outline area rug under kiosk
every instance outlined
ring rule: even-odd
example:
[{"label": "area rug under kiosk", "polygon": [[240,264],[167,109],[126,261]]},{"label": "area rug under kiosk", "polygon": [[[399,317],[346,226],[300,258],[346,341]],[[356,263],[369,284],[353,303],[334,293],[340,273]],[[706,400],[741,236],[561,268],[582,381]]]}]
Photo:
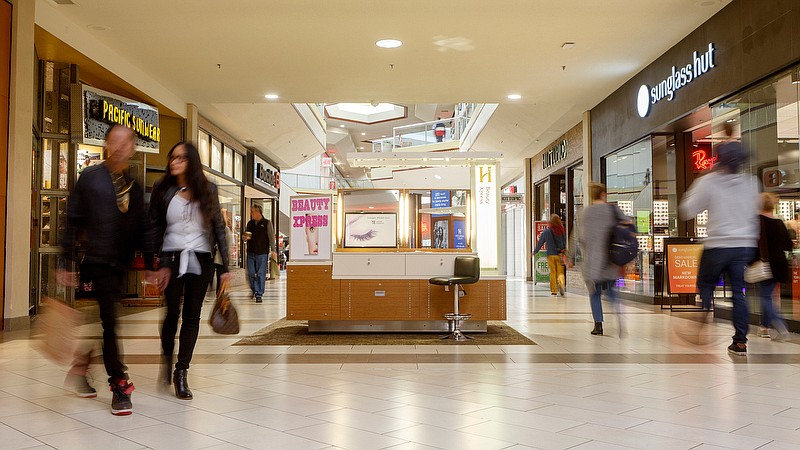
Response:
[{"label": "area rug under kiosk", "polygon": [[535,342],[526,337],[501,321],[489,321],[485,332],[468,334],[474,339],[459,342],[452,339],[440,339],[445,333],[393,332],[382,333],[368,332],[309,332],[308,322],[303,320],[288,320],[284,318],[277,321],[247,337],[235,343],[234,345],[278,345],[282,346],[325,345],[536,345]]}]

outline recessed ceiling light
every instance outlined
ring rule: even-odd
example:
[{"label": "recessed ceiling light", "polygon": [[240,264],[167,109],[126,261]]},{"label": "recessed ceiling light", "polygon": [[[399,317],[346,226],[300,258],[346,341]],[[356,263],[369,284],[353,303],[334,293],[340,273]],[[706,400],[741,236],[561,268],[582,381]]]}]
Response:
[{"label": "recessed ceiling light", "polygon": [[361,135],[364,136],[367,134],[364,132],[362,132]]},{"label": "recessed ceiling light", "polygon": [[87,26],[87,28],[93,31],[99,31],[97,32],[108,31],[110,28],[108,26],[99,24],[91,24]]},{"label": "recessed ceiling light", "polygon": [[396,48],[402,46],[402,41],[394,39],[381,39],[383,40],[379,40],[374,44],[377,46],[381,48]]},{"label": "recessed ceiling light", "polygon": [[510,100],[517,100],[521,99],[521,95],[519,94],[511,94],[506,97]]},{"label": "recessed ceiling light", "polygon": [[363,147],[358,147],[359,150],[363,150],[365,148]]},{"label": "recessed ceiling light", "polygon": [[276,94],[266,94],[265,97],[266,99],[271,100],[275,100],[279,98],[280,97]]},{"label": "recessed ceiling light", "polygon": [[345,125],[343,124],[340,125],[341,128],[345,128]]},{"label": "recessed ceiling light", "polygon": [[436,178],[438,180],[442,179],[442,177],[440,175],[436,174],[435,173],[434,178]]}]

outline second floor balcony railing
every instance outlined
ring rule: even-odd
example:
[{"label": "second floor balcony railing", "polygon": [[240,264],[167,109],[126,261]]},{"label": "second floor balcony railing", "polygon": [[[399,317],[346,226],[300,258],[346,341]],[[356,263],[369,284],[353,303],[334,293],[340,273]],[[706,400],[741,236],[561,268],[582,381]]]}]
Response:
[{"label": "second floor balcony railing", "polygon": [[398,149],[459,140],[468,122],[468,117],[464,116],[460,116],[454,118],[444,119],[397,127],[393,128],[393,136],[373,141],[373,152],[390,152]]}]

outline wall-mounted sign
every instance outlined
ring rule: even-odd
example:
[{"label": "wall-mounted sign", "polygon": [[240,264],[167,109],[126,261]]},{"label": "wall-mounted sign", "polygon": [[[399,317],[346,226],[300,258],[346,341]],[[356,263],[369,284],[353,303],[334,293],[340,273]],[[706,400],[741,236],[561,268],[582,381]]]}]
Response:
[{"label": "wall-mounted sign", "polygon": [[794,169],[789,164],[779,167],[776,166],[764,168],[761,176],[764,187],[766,191],[775,191],[783,189],[797,189],[800,185],[800,172],[796,167],[796,161]]},{"label": "wall-mounted sign", "polygon": [[693,168],[695,172],[700,172],[710,170],[712,169],[715,161],[716,161],[716,157],[712,157],[711,154],[710,147],[706,146],[694,148],[691,154]]},{"label": "wall-mounted sign", "polygon": [[105,91],[84,85],[82,88],[83,126],[82,143],[92,145],[101,146],[105,145],[105,135],[108,129],[117,124],[131,128],[136,136],[136,150],[148,153],[158,153],[160,140],[159,112],[155,107],[112,94]]},{"label": "wall-mounted sign", "polygon": [[254,156],[254,183],[259,186],[264,187],[269,192],[277,194],[279,192],[280,184],[280,171],[257,156]]},{"label": "wall-mounted sign", "polygon": [[652,87],[645,84],[640,87],[637,96],[636,102],[638,115],[643,118],[649,114],[652,105],[654,105],[665,98],[669,101],[673,101],[675,91],[687,85],[697,78],[715,67],[714,58],[714,54],[715,48],[713,43],[709,43],[707,50],[703,53],[693,52],[691,62],[683,66],[677,67],[672,65],[671,74]]},{"label": "wall-mounted sign", "polygon": [[450,208],[450,190],[431,190],[431,208]]},{"label": "wall-mounted sign", "polygon": [[522,194],[502,194],[501,197],[501,202],[504,203],[515,203],[515,204],[524,202],[524,195]]},{"label": "wall-mounted sign", "polygon": [[546,169],[559,162],[566,159],[567,157],[568,142],[565,140],[561,141],[542,154],[542,168]]},{"label": "wall-mounted sign", "polygon": [[477,238],[477,249],[480,259],[481,267],[490,268],[496,268],[498,264],[497,255],[497,237],[498,195],[497,188],[498,178],[497,167],[493,165],[478,165],[474,167],[475,185],[475,218]]},{"label": "wall-mounted sign", "polygon": [[291,196],[290,201],[291,228],[290,233],[290,260],[296,261],[303,260],[317,260],[322,261],[331,259],[332,237],[332,225],[331,208],[332,200],[330,196]]}]

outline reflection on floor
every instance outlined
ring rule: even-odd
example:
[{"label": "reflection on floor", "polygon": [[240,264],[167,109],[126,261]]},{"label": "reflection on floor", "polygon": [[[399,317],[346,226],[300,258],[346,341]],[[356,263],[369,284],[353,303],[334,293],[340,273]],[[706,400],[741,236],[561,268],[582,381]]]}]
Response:
[{"label": "reflection on floor", "polygon": [[[116,418],[109,413],[110,394],[104,387],[102,365],[92,367],[98,399],[80,399],[63,388],[64,370],[38,356],[27,333],[4,333],[0,347],[0,448],[143,448],[386,449],[665,448],[722,448],[765,449],[798,448],[800,429],[800,344],[774,342],[751,335],[747,358],[730,356],[725,352],[733,329],[727,321],[711,325],[711,345],[696,346],[679,339],[675,331],[684,329],[697,317],[690,313],[667,315],[651,306],[625,302],[621,317],[607,316],[605,337],[589,336],[592,321],[586,296],[551,297],[547,288],[522,281],[508,281],[508,324],[532,338],[538,346],[479,347],[468,343],[456,346],[324,346],[300,347],[230,346],[240,338],[212,335],[204,320],[189,379],[196,398],[183,402],[157,385],[160,309],[127,310],[120,326],[129,371],[137,389],[133,395],[134,415]],[[263,304],[254,304],[246,292],[233,293],[245,336],[285,315],[285,281],[270,282]],[[620,318],[627,333],[618,337]],[[97,326],[86,331],[96,335]]]}]

